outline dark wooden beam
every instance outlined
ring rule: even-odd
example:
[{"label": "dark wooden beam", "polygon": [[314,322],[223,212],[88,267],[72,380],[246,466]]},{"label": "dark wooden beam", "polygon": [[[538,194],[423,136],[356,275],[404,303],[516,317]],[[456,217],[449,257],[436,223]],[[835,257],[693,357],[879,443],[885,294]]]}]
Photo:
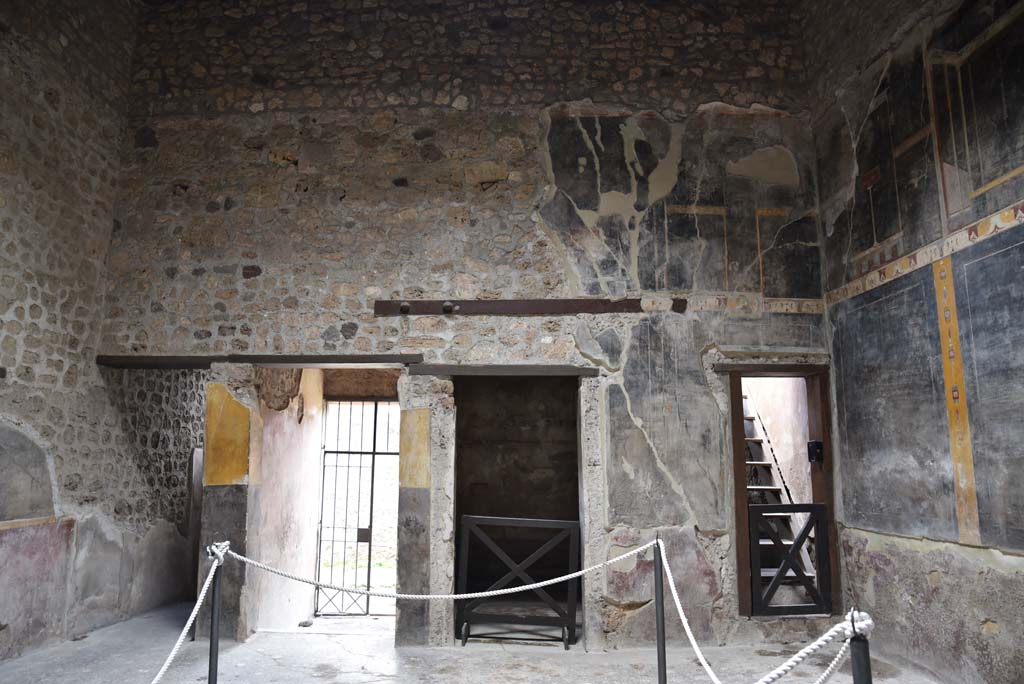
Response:
[{"label": "dark wooden beam", "polygon": [[226,356],[204,355],[182,356],[160,355],[97,355],[96,360],[97,365],[111,368],[124,369],[158,369],[163,370],[186,369],[209,369],[212,363],[226,361]]},{"label": "dark wooden beam", "polygon": [[736,550],[737,572],[738,611],[741,616],[752,616],[752,599],[753,585],[751,579],[750,539],[746,465],[746,448],[742,385],[742,373],[733,373],[729,375],[730,398],[730,423],[733,451],[734,507],[736,530],[736,538],[734,546]]},{"label": "dark wooden beam", "polygon": [[599,375],[599,369],[591,367],[583,367],[568,365],[457,365],[432,364],[409,365],[409,375],[464,376],[562,376],[595,377]]},{"label": "dark wooden beam", "polygon": [[[506,300],[377,300],[374,304],[375,316],[426,315],[503,316],[563,316],[583,314],[644,313],[639,298],[620,299],[528,299]],[[681,313],[686,312],[687,300],[673,299],[672,312]]]},{"label": "dark wooden beam", "polygon": [[368,354],[364,355],[334,354],[323,355],[309,354],[273,355],[243,354],[231,354],[227,355],[202,355],[182,356],[160,355],[98,355],[95,362],[100,366],[123,369],[209,369],[213,363],[234,363],[293,368],[331,368],[359,364],[401,364],[405,365],[422,363],[424,357],[420,354]]},{"label": "dark wooden beam", "polygon": [[279,355],[232,354],[227,357],[229,363],[245,363],[263,366],[302,368],[331,368],[362,364],[372,364],[376,365],[393,364],[409,365],[423,363],[423,354],[337,354],[317,355],[313,354]]}]

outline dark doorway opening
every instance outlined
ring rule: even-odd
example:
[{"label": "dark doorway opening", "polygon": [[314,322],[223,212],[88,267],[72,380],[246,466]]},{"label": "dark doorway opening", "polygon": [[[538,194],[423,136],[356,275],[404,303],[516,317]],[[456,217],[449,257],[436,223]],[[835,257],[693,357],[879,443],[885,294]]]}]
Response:
[{"label": "dark doorway opening", "polygon": [[[462,516],[483,516],[579,522],[578,377],[500,377],[455,377],[456,423],[456,571],[466,562],[465,583],[467,591],[485,591],[511,570],[480,538],[471,533],[463,543]],[[515,564],[526,560],[552,537],[551,529],[541,527],[489,526],[487,533]],[[564,639],[561,628],[494,622],[473,627],[473,636],[533,640]],[[579,548],[571,548],[569,538],[530,565],[526,572],[536,582],[567,574],[573,558],[579,563]],[[532,593],[522,593],[488,601],[487,612],[522,617],[551,615],[551,607]],[[565,605],[571,593],[567,582],[546,588],[551,597]],[[576,584],[572,622],[580,613],[575,608],[581,594]],[[523,585],[522,577],[515,577],[506,586]],[[461,637],[461,625],[456,624],[456,634]]]}]

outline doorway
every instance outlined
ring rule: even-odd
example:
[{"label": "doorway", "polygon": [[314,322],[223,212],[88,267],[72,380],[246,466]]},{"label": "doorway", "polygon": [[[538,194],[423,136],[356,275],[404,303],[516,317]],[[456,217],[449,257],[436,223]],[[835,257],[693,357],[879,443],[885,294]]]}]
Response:
[{"label": "doorway", "polygon": [[829,435],[827,376],[825,368],[816,366],[787,369],[760,368],[731,372],[732,421],[737,535],[737,569],[740,612],[746,615],[816,615],[833,613],[833,599],[839,582],[833,507],[831,445]]},{"label": "doorway", "polygon": [[[456,552],[454,573],[460,590],[474,592],[550,579],[571,572],[580,562],[579,534],[578,377],[468,376],[455,378],[456,428],[455,469]],[[467,602],[457,607],[455,636],[574,642],[578,617],[579,582],[555,584],[542,593],[519,593],[481,603]]]},{"label": "doorway", "polygon": [[[320,512],[318,530],[317,580],[327,584],[375,591],[394,592],[397,586],[397,542],[400,409],[397,401],[386,399],[351,401],[333,399],[325,401]],[[395,616],[395,599],[369,596],[317,587],[314,599],[314,614],[318,617],[362,615]]]}]

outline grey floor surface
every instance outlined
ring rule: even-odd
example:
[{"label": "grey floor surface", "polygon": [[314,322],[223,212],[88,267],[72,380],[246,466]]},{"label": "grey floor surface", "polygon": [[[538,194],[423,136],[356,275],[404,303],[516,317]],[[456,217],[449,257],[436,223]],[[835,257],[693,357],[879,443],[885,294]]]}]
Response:
[{"label": "grey floor surface", "polygon": [[[244,644],[226,643],[222,651],[219,681],[224,684],[384,684],[491,684],[497,682],[512,684],[657,682],[654,649],[621,650],[603,653],[585,653],[579,646],[566,653],[561,646],[474,642],[463,648],[393,648],[392,639],[393,621],[389,618],[342,618],[316,621],[311,628],[294,632],[260,632]],[[57,643],[0,664],[0,684],[148,684],[165,657],[187,615],[190,606],[172,606],[93,632],[78,641]],[[794,648],[769,645],[762,647],[718,647],[705,649],[708,659],[726,684],[751,683],[796,652]],[[207,641],[188,643],[163,681],[172,684],[207,682]],[[709,682],[689,648],[669,647],[669,682],[673,684]],[[939,684],[937,680],[878,660],[874,661],[875,681],[881,684]],[[809,665],[790,674],[782,681],[812,683],[830,657],[814,656]],[[850,684],[849,663],[830,681],[840,684]]]}]

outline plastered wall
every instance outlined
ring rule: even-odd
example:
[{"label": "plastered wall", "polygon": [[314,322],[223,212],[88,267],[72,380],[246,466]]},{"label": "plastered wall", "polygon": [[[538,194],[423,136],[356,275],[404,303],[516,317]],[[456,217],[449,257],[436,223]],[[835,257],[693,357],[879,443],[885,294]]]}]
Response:
[{"label": "plastered wall", "polygon": [[1014,682],[1024,677],[1024,661],[1006,636],[1021,630],[1023,567],[1014,443],[1021,439],[1020,421],[1010,417],[1023,409],[1019,327],[1012,322],[1020,309],[1022,243],[1020,120],[1012,101],[1019,100],[1021,5],[1003,1],[879,6],[839,20],[862,30],[883,19],[892,27],[873,54],[853,47],[864,61],[838,72],[815,128],[823,225],[826,290],[835,375],[845,596],[881,618],[880,636],[893,653],[966,682]]}]

